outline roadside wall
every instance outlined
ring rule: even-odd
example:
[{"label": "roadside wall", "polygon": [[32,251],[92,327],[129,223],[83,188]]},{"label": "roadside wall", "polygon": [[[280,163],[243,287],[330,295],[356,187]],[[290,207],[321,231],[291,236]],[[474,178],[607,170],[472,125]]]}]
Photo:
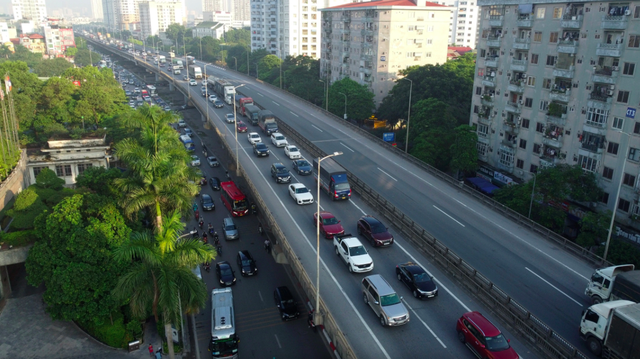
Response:
[{"label": "roadside wall", "polygon": [[27,161],[26,150],[22,150],[20,159],[17,165],[7,179],[0,184],[0,211],[3,210],[7,203],[17,196],[17,194],[30,185],[30,181],[29,176],[26,175]]}]

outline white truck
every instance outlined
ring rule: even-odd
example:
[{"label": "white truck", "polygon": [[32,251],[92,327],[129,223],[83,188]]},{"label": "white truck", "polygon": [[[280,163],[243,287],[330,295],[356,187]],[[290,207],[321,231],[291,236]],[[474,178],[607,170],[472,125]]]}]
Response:
[{"label": "white truck", "polygon": [[172,67],[174,75],[178,75],[181,74],[180,66],[179,65],[175,65]]},{"label": "white truck", "polygon": [[192,66],[190,67],[189,68],[189,74],[191,78],[198,79],[202,79],[202,74],[201,67],[197,66]]},{"label": "white truck", "polygon": [[159,63],[163,64],[166,63],[166,57],[163,55],[159,55],[158,58]]},{"label": "white truck", "polygon": [[640,271],[635,269],[634,264],[626,264],[596,269],[591,278],[585,291],[585,295],[591,297],[592,304],[596,304],[609,301],[620,300],[629,300],[635,302],[640,303]]},{"label": "white truck", "polygon": [[336,254],[344,261],[351,273],[362,273],[371,271],[374,267],[373,261],[367,251],[358,238],[349,234],[340,235],[334,236],[333,243]]},{"label": "white truck", "polygon": [[593,305],[583,312],[580,324],[580,335],[581,339],[586,340],[589,350],[595,354],[604,358],[633,359],[640,357],[640,304],[625,300],[618,300]]}]

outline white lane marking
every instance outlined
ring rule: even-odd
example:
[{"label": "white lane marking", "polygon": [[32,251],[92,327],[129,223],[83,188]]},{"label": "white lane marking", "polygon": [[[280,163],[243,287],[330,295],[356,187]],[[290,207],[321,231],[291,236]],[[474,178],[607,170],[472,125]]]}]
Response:
[{"label": "white lane marking", "polygon": [[434,205],[433,206],[433,207],[448,217],[452,220],[460,225],[460,226],[465,227],[465,225],[458,221],[441,209]]},{"label": "white lane marking", "polygon": [[272,101],[272,103],[280,107],[280,104],[276,103],[278,102]]},{"label": "white lane marking", "polygon": [[572,298],[567,294],[555,286],[527,267],[525,267],[525,269],[556,290],[560,293],[565,296],[569,299],[574,302],[578,305],[582,307],[585,306],[581,303],[577,301]]},{"label": "white lane marking", "polygon": [[423,325],[432,335],[441,345],[442,347],[446,349],[447,348],[445,344],[442,341],[435,333],[426,323],[415,311],[409,304],[405,299],[402,300],[409,309],[413,312],[414,316],[418,318],[418,319]]},{"label": "white lane marking", "polygon": [[397,179],[390,175],[379,167],[377,167],[377,169],[392,179],[397,182]]},{"label": "white lane marking", "polygon": [[321,132],[325,132],[322,130],[316,126],[312,124],[311,126],[317,130]]},{"label": "white lane marking", "polygon": [[299,116],[295,113],[293,111],[289,111],[291,115],[292,114],[294,116],[299,118]]},{"label": "white lane marking", "polygon": [[352,152],[356,152],[355,151],[347,146],[343,143],[341,142],[340,144]]},{"label": "white lane marking", "polygon": [[264,300],[262,296],[260,291],[258,291],[259,296],[261,301],[264,302]]},{"label": "white lane marking", "polygon": [[276,154],[270,150],[270,154],[274,156],[279,162],[280,160]]},{"label": "white lane marking", "polygon": [[282,347],[279,341],[279,339],[277,335],[275,333],[274,336],[280,349],[282,349]]},{"label": "white lane marking", "polygon": [[351,204],[355,206],[363,215],[366,215],[366,213],[356,204],[355,203],[352,199],[349,199],[349,202],[351,202]]},{"label": "white lane marking", "polygon": [[259,92],[256,91],[256,92],[259,96],[264,97],[264,95],[263,95]]}]

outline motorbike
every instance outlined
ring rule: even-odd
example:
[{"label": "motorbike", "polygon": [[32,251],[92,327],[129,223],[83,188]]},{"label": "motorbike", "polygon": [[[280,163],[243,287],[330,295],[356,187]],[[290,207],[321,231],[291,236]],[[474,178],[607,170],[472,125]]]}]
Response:
[{"label": "motorbike", "polygon": [[208,263],[204,263],[204,265],[203,265],[205,270],[207,271],[205,272],[210,272],[210,264]]},{"label": "motorbike", "polygon": [[200,219],[200,221],[198,223],[199,228],[202,229],[204,224],[204,220],[202,219]]},{"label": "motorbike", "polygon": [[222,253],[222,247],[219,243],[219,241],[216,245],[216,250],[219,256],[220,255],[221,257]]}]

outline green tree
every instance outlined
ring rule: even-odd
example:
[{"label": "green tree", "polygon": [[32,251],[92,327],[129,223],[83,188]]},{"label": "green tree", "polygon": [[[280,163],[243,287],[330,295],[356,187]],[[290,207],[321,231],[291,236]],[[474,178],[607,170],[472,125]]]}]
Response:
[{"label": "green tree", "polygon": [[74,47],[68,47],[65,52],[67,56],[72,57],[76,55],[78,50],[78,48]]},{"label": "green tree", "polygon": [[87,169],[76,178],[76,188],[86,188],[100,195],[113,198],[117,198],[117,194],[113,187],[113,180],[122,176],[122,172],[116,168],[107,169],[103,167],[91,167]]},{"label": "green tree", "polygon": [[[329,91],[329,104],[328,108],[331,113],[341,117],[345,114],[345,94],[346,96],[346,113],[349,119],[363,120],[370,117],[374,108],[374,94],[370,91],[366,85],[361,85],[347,77],[342,79],[331,84]],[[315,85],[319,87],[320,83]]]},{"label": "green tree", "polygon": [[44,60],[37,64],[33,69],[36,74],[41,77],[48,77],[59,76],[66,70],[74,66],[68,61],[64,58],[54,58],[56,59]]},{"label": "green tree", "polygon": [[172,40],[175,45],[179,44],[177,43],[183,44],[184,38],[186,32],[186,28],[182,25],[175,23],[174,24],[170,24],[165,31],[168,38]]},{"label": "green tree", "polygon": [[36,113],[36,100],[40,93],[42,82],[38,79],[36,74],[30,72],[27,63],[19,61],[8,61],[0,63],[0,76],[8,75],[12,83],[11,97],[14,102],[14,106],[16,116],[19,122],[19,127],[22,135],[26,129],[29,129]]},{"label": "green tree", "polygon": [[36,177],[36,181],[35,186],[39,188],[45,189],[60,190],[64,187],[65,181],[57,176],[55,172],[54,172],[48,168],[44,168]]},{"label": "green tree", "polygon": [[231,29],[225,33],[225,43],[231,45],[231,44],[238,45],[244,47],[250,47],[251,41],[251,33],[249,28],[243,28],[239,29]]},{"label": "green tree", "polygon": [[184,228],[184,224],[180,222],[180,214],[176,211],[164,221],[154,236],[147,232],[142,233],[134,232],[129,241],[114,250],[115,258],[129,267],[127,273],[120,277],[113,293],[120,300],[128,300],[132,311],[137,316],[142,316],[151,311],[158,323],[163,323],[169,351],[169,357],[173,359],[174,353],[171,329],[172,324],[179,328],[182,311],[189,313],[196,313],[205,305],[208,294],[204,282],[195,276],[192,269],[215,258],[216,254],[212,247],[196,239],[178,239]]},{"label": "green tree", "polygon": [[278,69],[282,61],[278,57],[274,55],[269,54],[261,59],[258,63],[259,75],[259,79],[263,80],[267,80],[271,73],[272,69]]},{"label": "green tree", "polygon": [[91,51],[87,49],[79,49],[74,59],[75,64],[80,67],[90,66],[94,63],[98,63],[102,59],[101,55],[95,52]]},{"label": "green tree", "polygon": [[580,231],[576,239],[576,243],[586,248],[590,248],[606,241],[611,218],[613,214],[610,210],[603,213],[599,212],[587,212],[580,220]]},{"label": "green tree", "polygon": [[452,157],[450,167],[452,170],[466,172],[475,172],[478,166],[477,153],[477,134],[474,126],[462,125],[455,128],[454,133],[454,141],[450,148]]},{"label": "green tree", "polygon": [[[610,244],[607,256],[607,260],[616,265],[629,264],[634,264],[636,268],[640,267],[640,251],[635,245],[623,240],[612,238]],[[600,256],[604,255],[605,246],[600,246],[596,253]]]}]

